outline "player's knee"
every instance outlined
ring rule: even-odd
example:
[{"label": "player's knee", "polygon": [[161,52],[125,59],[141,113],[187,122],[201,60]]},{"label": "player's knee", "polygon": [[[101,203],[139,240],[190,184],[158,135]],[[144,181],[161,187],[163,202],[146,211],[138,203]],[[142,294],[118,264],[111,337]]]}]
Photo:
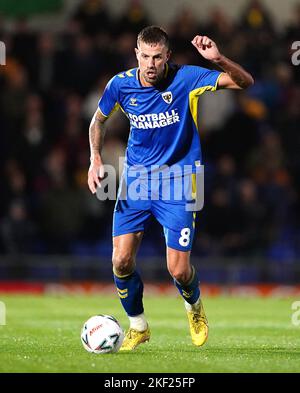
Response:
[{"label": "player's knee", "polygon": [[113,267],[115,273],[120,276],[130,274],[134,269],[134,261],[133,257],[129,254],[115,254],[112,259]]},{"label": "player's knee", "polygon": [[190,277],[189,276],[189,271],[187,270],[178,269],[174,269],[173,272],[171,269],[170,273],[173,278],[178,282],[181,284],[184,284],[188,282]]}]

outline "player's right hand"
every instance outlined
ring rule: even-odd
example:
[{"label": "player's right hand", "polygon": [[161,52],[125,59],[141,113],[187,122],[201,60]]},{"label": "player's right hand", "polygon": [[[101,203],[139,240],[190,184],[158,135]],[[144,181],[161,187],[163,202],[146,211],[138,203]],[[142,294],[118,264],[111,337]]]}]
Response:
[{"label": "player's right hand", "polygon": [[104,177],[104,166],[100,157],[96,157],[98,158],[91,159],[91,163],[90,166],[88,173],[88,184],[90,191],[94,194],[96,193],[97,189],[97,187],[101,187],[101,181]]}]

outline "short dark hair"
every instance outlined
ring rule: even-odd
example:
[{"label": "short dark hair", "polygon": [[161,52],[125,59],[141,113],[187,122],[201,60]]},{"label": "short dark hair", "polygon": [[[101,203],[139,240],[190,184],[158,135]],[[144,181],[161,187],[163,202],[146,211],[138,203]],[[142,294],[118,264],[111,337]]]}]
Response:
[{"label": "short dark hair", "polygon": [[138,45],[141,41],[147,44],[153,44],[162,43],[166,46],[169,51],[170,47],[170,43],[168,35],[163,29],[157,26],[149,26],[140,31],[137,38],[137,43]]}]

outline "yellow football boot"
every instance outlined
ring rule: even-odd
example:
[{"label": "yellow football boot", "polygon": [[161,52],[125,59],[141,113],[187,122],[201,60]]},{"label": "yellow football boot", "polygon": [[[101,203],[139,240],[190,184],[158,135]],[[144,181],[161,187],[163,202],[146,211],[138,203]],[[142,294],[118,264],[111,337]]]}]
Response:
[{"label": "yellow football boot", "polygon": [[150,332],[149,325],[146,330],[141,332],[136,330],[132,328],[129,329],[126,334],[124,340],[120,349],[120,351],[129,351],[133,350],[139,345],[150,340]]},{"label": "yellow football boot", "polygon": [[191,311],[187,311],[187,314],[190,328],[190,332],[193,344],[197,346],[201,346],[207,341],[208,335],[208,323],[201,300],[200,301],[199,308],[196,310]]}]

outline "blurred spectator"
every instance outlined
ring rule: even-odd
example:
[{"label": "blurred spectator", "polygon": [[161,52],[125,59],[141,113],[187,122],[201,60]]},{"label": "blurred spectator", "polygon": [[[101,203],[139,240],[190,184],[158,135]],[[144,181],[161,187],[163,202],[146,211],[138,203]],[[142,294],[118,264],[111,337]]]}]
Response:
[{"label": "blurred spectator", "polygon": [[142,0],[130,0],[124,12],[120,17],[116,25],[117,26],[116,31],[119,35],[126,33],[130,33],[137,34],[145,27],[150,24],[151,24],[147,15],[147,13],[141,1]]},{"label": "blurred spectator", "polygon": [[8,160],[4,166],[0,199],[0,208],[1,216],[6,214],[7,208],[12,200],[22,200],[24,204],[29,204],[29,200],[27,180],[23,169],[16,160]]},{"label": "blurred spectator", "polygon": [[41,91],[46,92],[53,86],[57,85],[58,67],[58,56],[56,48],[55,40],[54,36],[50,33],[42,33],[38,38],[36,60],[34,65],[34,69],[31,70],[31,79],[32,83],[35,88],[39,88]]},{"label": "blurred spectator", "polygon": [[235,196],[237,186],[238,178],[235,161],[232,156],[225,154],[221,156],[217,162],[216,170],[214,180],[215,185],[227,190],[231,203],[233,203]]},{"label": "blurred spectator", "polygon": [[246,256],[255,255],[263,255],[263,246],[267,243],[268,223],[266,220],[266,212],[262,202],[259,200],[256,185],[251,179],[245,179],[240,182],[238,192],[238,201],[237,210],[235,214],[238,218],[239,223],[240,245],[240,253]]},{"label": "blurred spectator", "polygon": [[95,84],[93,88],[85,98],[83,105],[83,114],[84,118],[88,121],[90,121],[95,112],[96,109],[98,105],[98,102],[103,92],[108,81],[110,80],[111,76],[106,74],[103,74],[100,78]]},{"label": "blurred spectator", "polygon": [[29,93],[28,84],[27,74],[24,68],[18,64],[13,62],[8,65],[9,68],[6,71],[6,79],[4,87],[2,91],[0,102],[1,102],[1,110],[2,114],[8,123],[7,124],[10,130],[14,133],[21,125],[21,123],[25,115],[25,104],[27,97]]},{"label": "blurred spectator", "polygon": [[285,36],[286,42],[287,40],[288,47],[291,47],[292,42],[297,41],[299,40],[300,34],[300,3],[296,3],[293,8],[292,11],[291,16],[291,20],[290,24],[286,27]]},{"label": "blurred spectator", "polygon": [[[273,44],[277,41],[277,34],[270,14],[263,4],[260,0],[250,0],[240,20],[239,26],[239,30],[244,32],[247,43],[245,52],[244,63],[248,65],[252,69],[256,76],[259,76],[263,70],[264,66],[272,63],[275,59],[277,51],[276,45]],[[265,56],[267,52],[269,56]]]},{"label": "blurred spectator", "polygon": [[24,123],[20,129],[19,134],[15,142],[15,146],[13,149],[14,155],[20,162],[30,182],[36,174],[40,164],[47,150],[47,144],[43,116],[43,104],[40,97],[37,95],[32,94],[27,96],[25,108]]},{"label": "blurred spectator", "polygon": [[15,29],[12,38],[12,51],[17,60],[25,67],[27,71],[33,68],[34,61],[36,54],[36,35],[30,28],[26,19],[20,18],[22,19],[17,20],[15,25]]},{"label": "blurred spectator", "polygon": [[256,180],[260,182],[267,178],[274,177],[278,172],[284,168],[285,163],[285,159],[281,144],[281,142],[278,134],[271,130],[267,130],[262,136],[261,140],[261,144],[257,149],[257,146],[249,157],[249,168]]},{"label": "blurred spectator", "polygon": [[118,61],[122,66],[124,70],[136,67],[136,58],[135,54],[134,49],[136,46],[136,36],[134,33],[128,32],[127,33],[123,33],[116,41],[116,46]]},{"label": "blurred spectator", "polygon": [[206,135],[206,151],[208,156],[212,159],[218,158],[224,152],[232,156],[235,161],[239,163],[239,170],[243,170],[245,159],[255,146],[256,146],[258,138],[258,130],[256,118],[260,119],[265,116],[265,109],[258,101],[251,100],[241,92],[239,96],[238,92],[235,98],[237,102],[236,110],[225,120],[225,124],[215,132]]},{"label": "blurred spectator", "polygon": [[[239,222],[230,198],[229,192],[224,187],[217,186],[212,192],[210,198],[205,208],[205,218],[203,234],[206,239],[206,248],[209,254],[214,255],[223,255],[227,256],[232,255],[236,255],[241,245],[241,235],[239,231]],[[201,242],[201,234],[199,234],[199,239]]]},{"label": "blurred spectator", "polygon": [[4,246],[4,251],[9,254],[17,254],[32,253],[34,249],[35,234],[36,230],[34,223],[30,219],[26,207],[21,200],[16,199],[9,202],[8,210],[1,222],[0,227],[2,239],[2,242]]},{"label": "blurred spectator", "polygon": [[57,146],[66,153],[66,167],[67,171],[71,174],[75,172],[78,166],[78,161],[82,152],[87,151],[89,146],[86,131],[88,128],[88,124],[85,124],[82,114],[82,102],[81,97],[75,94],[71,94],[68,98],[66,102],[66,109],[64,125],[63,129],[63,133],[58,137]]},{"label": "blurred spectator", "polygon": [[78,7],[74,14],[73,19],[80,23],[82,32],[91,36],[103,31],[109,30],[112,24],[111,23],[110,16],[105,4],[105,0],[84,0]]},{"label": "blurred spectator", "polygon": [[289,95],[287,98],[286,106],[286,110],[282,113],[281,113],[279,125],[281,139],[288,158],[288,165],[289,169],[294,176],[294,179],[297,184],[299,190],[300,184],[300,159],[299,155],[300,147],[300,137],[299,132],[300,112],[299,104],[300,96],[300,90],[299,86],[295,86],[289,90]]},{"label": "blurred spectator", "polygon": [[4,19],[2,15],[0,13],[0,40],[4,42],[5,32],[4,23]]},{"label": "blurred spectator", "polygon": [[172,37],[172,41],[171,45],[173,49],[179,52],[186,52],[187,48],[189,49],[191,40],[201,29],[198,30],[198,24],[196,19],[193,10],[187,7],[182,7],[178,12],[175,18],[170,27],[170,33]]},{"label": "blurred spectator", "polygon": [[224,124],[230,115],[233,113],[235,104],[234,101],[234,93],[230,90],[223,90],[216,93],[212,93],[208,92],[199,97],[199,114],[198,118],[199,128],[202,132],[207,132],[219,130]]},{"label": "blurred spectator", "polygon": [[44,238],[48,244],[50,253],[68,252],[72,240],[76,239],[80,232],[83,224],[84,216],[84,212],[81,206],[81,198],[79,190],[74,187],[71,179],[67,178],[66,163],[66,155],[61,149],[53,149],[48,156],[46,162],[46,167],[49,178],[49,188],[41,195],[40,204],[40,222]]},{"label": "blurred spectator", "polygon": [[205,35],[209,36],[223,48],[224,54],[225,52],[230,59],[232,55],[231,50],[233,41],[232,38],[235,31],[235,27],[232,21],[225,13],[224,10],[218,7],[214,7],[208,16],[208,20],[202,30],[205,31]]},{"label": "blurred spectator", "polygon": [[272,21],[269,13],[263,4],[261,0],[250,0],[248,3],[244,12],[240,19],[240,25],[247,31],[254,33],[258,31],[264,31],[273,32],[274,30]]},{"label": "blurred spectator", "polygon": [[101,71],[101,59],[98,58],[97,53],[92,40],[89,36],[81,34],[75,38],[74,47],[64,65],[64,73],[65,79],[64,86],[80,94],[85,95],[92,88],[94,83]]}]

